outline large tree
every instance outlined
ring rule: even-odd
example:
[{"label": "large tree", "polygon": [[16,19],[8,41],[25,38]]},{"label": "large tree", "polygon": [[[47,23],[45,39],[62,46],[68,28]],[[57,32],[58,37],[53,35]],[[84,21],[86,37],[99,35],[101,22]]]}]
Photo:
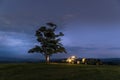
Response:
[{"label": "large tree", "polygon": [[28,53],[34,53],[34,52],[43,54],[45,58],[47,63],[51,62],[50,61],[50,57],[52,54],[63,53],[67,53],[65,49],[61,43],[60,41],[61,41],[60,37],[65,35],[61,32],[60,31],[57,35],[55,31],[57,27],[57,25],[56,24],[49,22],[51,23],[46,23],[46,25],[45,26],[41,26],[36,32],[35,36],[37,37],[37,41],[41,44],[35,45],[35,47],[29,50]]}]

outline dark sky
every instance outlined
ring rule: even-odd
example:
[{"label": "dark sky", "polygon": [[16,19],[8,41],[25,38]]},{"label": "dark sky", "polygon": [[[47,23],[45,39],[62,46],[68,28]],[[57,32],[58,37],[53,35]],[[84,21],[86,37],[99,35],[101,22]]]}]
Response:
[{"label": "dark sky", "polygon": [[65,35],[62,39],[63,45],[67,48],[68,54],[63,54],[53,55],[53,57],[58,57],[74,55],[81,57],[85,57],[106,58],[120,58],[120,1],[118,0],[0,0],[0,57],[10,57],[29,58],[33,58],[38,57],[36,58],[41,58],[43,57],[39,54],[35,54],[35,55],[27,53],[28,49],[33,48],[36,43],[36,39],[34,35],[36,29],[43,25],[47,22],[52,22],[56,23],[59,27],[58,28],[59,31],[63,31]]}]

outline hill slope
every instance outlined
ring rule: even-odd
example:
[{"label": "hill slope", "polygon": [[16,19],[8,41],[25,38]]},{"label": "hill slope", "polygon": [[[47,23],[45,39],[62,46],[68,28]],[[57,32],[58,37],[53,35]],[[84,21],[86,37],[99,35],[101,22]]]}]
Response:
[{"label": "hill slope", "polygon": [[120,66],[110,66],[100,65],[102,66],[84,65],[68,64],[48,64],[32,63],[23,63],[21,64],[0,64],[0,80],[119,80],[120,78]]}]

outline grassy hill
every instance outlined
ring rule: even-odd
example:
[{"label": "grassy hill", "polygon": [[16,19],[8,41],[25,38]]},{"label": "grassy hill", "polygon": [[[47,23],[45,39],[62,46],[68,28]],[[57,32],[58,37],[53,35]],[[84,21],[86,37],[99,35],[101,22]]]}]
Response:
[{"label": "grassy hill", "polygon": [[33,63],[20,63],[18,64],[0,64],[0,80],[120,80],[120,66],[116,66],[100,65],[99,66],[93,65],[83,65],[79,64],[81,65],[73,64],[49,64]]}]

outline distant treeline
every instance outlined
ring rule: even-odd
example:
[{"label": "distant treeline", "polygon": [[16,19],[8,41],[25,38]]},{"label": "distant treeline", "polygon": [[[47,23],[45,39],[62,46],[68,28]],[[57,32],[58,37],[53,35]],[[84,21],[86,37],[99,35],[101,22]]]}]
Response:
[{"label": "distant treeline", "polygon": [[[92,58],[88,58],[86,62],[89,64],[94,64],[95,65],[94,61],[95,62],[97,62],[97,61],[101,63],[99,64],[108,65],[120,65],[120,58],[111,58],[99,59],[101,58],[98,59],[94,58],[96,59]],[[64,58],[62,59],[52,59],[51,62],[54,62],[63,63],[63,60],[65,60],[68,58]],[[81,59],[80,58],[80,60],[81,60]],[[64,62],[65,62],[66,61],[64,61]]]},{"label": "distant treeline", "polygon": [[[93,57],[91,61],[90,58],[87,60],[88,64],[93,64],[91,63],[95,61],[92,60],[97,60],[103,64],[104,66],[104,64],[107,65],[120,65],[120,58],[110,58],[98,59],[94,59]],[[43,63],[46,61],[42,59],[41,60],[33,59],[32,60],[30,59],[13,59],[11,60],[7,59],[5,60],[0,60],[0,63]],[[51,62],[61,63],[65,63],[66,62],[62,62],[68,58],[62,58],[60,59],[51,59]],[[89,62],[90,61],[92,62]]]}]

